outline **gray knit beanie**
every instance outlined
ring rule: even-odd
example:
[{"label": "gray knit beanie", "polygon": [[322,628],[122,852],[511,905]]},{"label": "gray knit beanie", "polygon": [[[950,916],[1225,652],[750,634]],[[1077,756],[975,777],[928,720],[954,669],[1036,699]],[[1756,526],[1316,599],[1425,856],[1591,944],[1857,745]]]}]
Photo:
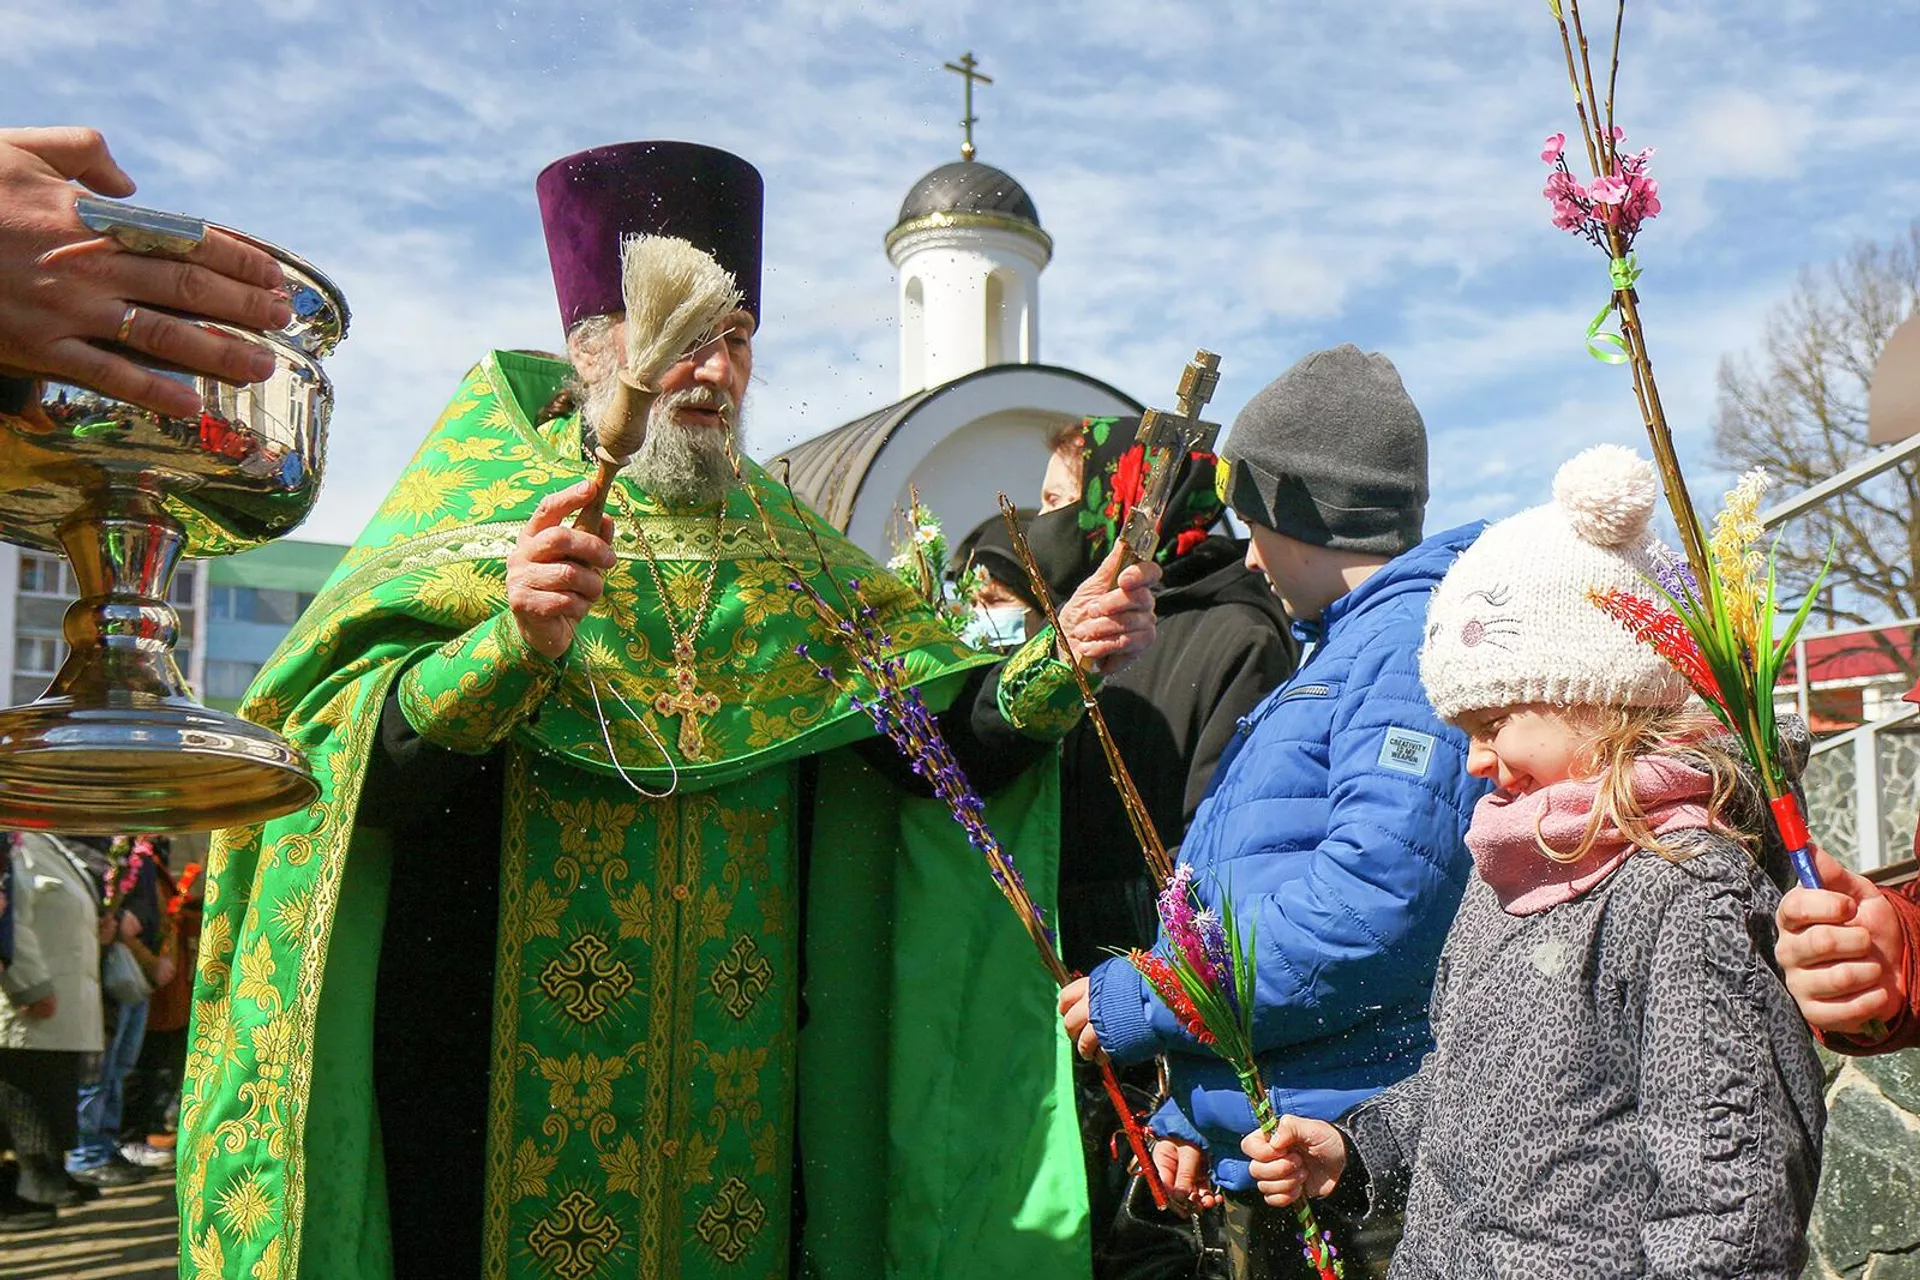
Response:
[{"label": "gray knit beanie", "polygon": [[1220,455],[1231,471],[1223,478],[1223,497],[1241,518],[1313,546],[1395,556],[1420,543],[1428,490],[1428,458],[1425,426],[1389,358],[1345,344],[1308,355],[1249,401],[1236,418]]}]

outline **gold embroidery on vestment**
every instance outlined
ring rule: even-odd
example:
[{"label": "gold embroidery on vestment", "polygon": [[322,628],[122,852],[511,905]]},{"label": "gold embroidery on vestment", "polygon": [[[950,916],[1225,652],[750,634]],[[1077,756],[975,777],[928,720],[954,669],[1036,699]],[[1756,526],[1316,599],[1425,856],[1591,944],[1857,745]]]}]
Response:
[{"label": "gold embroidery on vestment", "polygon": [[744,1020],[752,1010],[759,997],[772,985],[773,970],[751,938],[743,934],[737,938],[732,947],[716,965],[710,975],[709,986],[729,1013],[737,1020]]},{"label": "gold embroidery on vestment", "polygon": [[765,1225],[767,1216],[765,1207],[738,1176],[729,1176],[717,1194],[696,1219],[695,1228],[700,1238],[721,1261],[731,1264],[739,1260]]},{"label": "gold embroidery on vestment", "polygon": [[622,1235],[616,1222],[585,1192],[574,1188],[556,1203],[552,1210],[536,1224],[527,1236],[528,1246],[545,1269],[560,1280],[583,1280],[595,1274],[621,1243]]},{"label": "gold embroidery on vestment", "polygon": [[605,940],[592,932],[580,935],[560,956],[553,957],[543,968],[538,979],[540,988],[571,1018],[585,1026],[595,1023],[636,986],[633,971],[612,952]]}]

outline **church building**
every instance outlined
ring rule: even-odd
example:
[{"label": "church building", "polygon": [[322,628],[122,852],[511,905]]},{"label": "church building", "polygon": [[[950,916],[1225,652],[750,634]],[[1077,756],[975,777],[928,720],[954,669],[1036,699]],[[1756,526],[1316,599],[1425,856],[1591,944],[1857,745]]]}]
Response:
[{"label": "church building", "polygon": [[961,160],[932,169],[909,189],[884,246],[897,273],[900,400],[786,450],[793,490],[859,546],[885,559],[896,512],[905,512],[914,489],[954,540],[998,511],[997,496],[1002,490],[1023,507],[1037,500],[1051,432],[1064,420],[1096,415],[1138,415],[1143,406],[1126,393],[1090,375],[1040,361],[1040,278],[1054,247],[1031,196],[1010,174],[973,158],[971,86],[977,75],[970,53],[951,69],[968,75],[967,134]]}]

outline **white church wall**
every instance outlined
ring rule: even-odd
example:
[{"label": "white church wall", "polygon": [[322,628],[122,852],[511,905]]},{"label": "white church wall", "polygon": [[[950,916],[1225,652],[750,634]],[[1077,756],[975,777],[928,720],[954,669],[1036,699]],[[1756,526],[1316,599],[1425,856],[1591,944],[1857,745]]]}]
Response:
[{"label": "white church wall", "polygon": [[[1045,446],[1052,429],[1064,415],[1014,409],[967,422],[928,453],[911,478],[924,503],[940,518],[951,539],[956,540],[981,521],[998,513],[997,495],[1003,491],[1020,506],[1032,506],[1036,502],[1047,459]],[[907,501],[906,485],[893,493],[893,503],[904,511]]]},{"label": "white church wall", "polygon": [[1116,394],[1081,379],[1050,370],[1009,365],[941,391],[917,408],[900,426],[868,470],[847,528],[850,539],[873,554],[886,555],[894,510],[905,508],[914,487],[955,539],[997,510],[997,495],[1004,491],[1020,505],[1030,505],[1037,499],[1050,431],[1062,419],[1104,414],[1124,415],[1138,412],[1137,407]]},{"label": "white church wall", "polygon": [[1022,363],[1039,363],[1039,282],[1036,274],[1022,282],[1025,293],[1025,303],[1011,319],[1018,326],[1018,360]]},{"label": "white church wall", "polygon": [[[901,395],[905,396],[998,363],[1029,363],[1038,359],[1037,322],[1038,277],[1049,251],[1032,237],[1013,232],[975,226],[934,226],[911,232],[893,243],[890,255],[898,270],[902,324]],[[921,291],[918,312],[922,319],[918,341],[911,336],[908,318],[915,313],[909,289],[917,283]],[[910,342],[919,349],[917,357],[908,351]]]}]

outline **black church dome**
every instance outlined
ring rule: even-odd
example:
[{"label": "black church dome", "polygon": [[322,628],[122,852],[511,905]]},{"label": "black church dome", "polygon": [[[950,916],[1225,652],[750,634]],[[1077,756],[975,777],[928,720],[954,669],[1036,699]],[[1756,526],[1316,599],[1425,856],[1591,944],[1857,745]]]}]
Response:
[{"label": "black church dome", "polygon": [[901,206],[898,223],[904,224],[929,216],[959,214],[996,215],[1040,227],[1037,209],[1030,195],[1016,179],[998,168],[980,162],[963,160],[943,165],[927,173],[911,188]]}]

